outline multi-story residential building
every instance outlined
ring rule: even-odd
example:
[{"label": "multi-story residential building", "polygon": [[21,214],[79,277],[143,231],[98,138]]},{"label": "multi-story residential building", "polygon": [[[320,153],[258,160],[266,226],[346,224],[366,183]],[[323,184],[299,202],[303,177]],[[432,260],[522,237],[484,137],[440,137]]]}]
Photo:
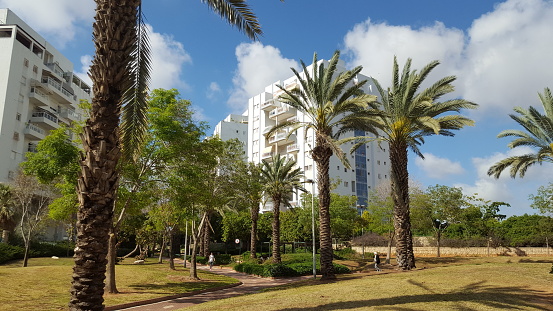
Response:
[{"label": "multi-story residential building", "polygon": [[78,104],[81,99],[90,100],[91,88],[73,73],[73,64],[50,44],[9,9],[0,9],[0,146],[0,182],[9,182],[17,170],[19,165],[24,159],[26,152],[33,151],[38,143],[53,129],[59,128],[61,124],[69,124],[80,119]]},{"label": "multi-story residential building", "polygon": [[248,119],[247,115],[231,114],[217,124],[214,130],[214,136],[218,136],[222,140],[224,141],[232,139],[238,139],[243,145],[245,155],[247,151],[248,127]]},{"label": "multi-story residential building", "polygon": [[[248,117],[248,136],[246,141],[248,160],[258,163],[264,160],[270,160],[273,154],[278,153],[294,159],[299,167],[303,169],[306,180],[310,179],[316,181],[316,166],[310,154],[311,149],[314,145],[313,132],[302,129],[288,136],[289,129],[280,132],[270,137],[266,136],[267,132],[275,125],[281,122],[292,119],[309,122],[308,116],[285,104],[278,101],[278,97],[284,92],[277,85],[290,89],[301,87],[294,75],[293,76],[285,80],[276,82],[268,86],[260,93],[249,99],[248,109],[243,115]],[[387,144],[370,143],[360,147],[354,153],[350,154],[353,142],[342,147],[348,158],[351,168],[346,168],[336,156],[332,156],[330,166],[330,176],[333,183],[337,184],[334,192],[343,195],[356,195],[358,199],[356,207],[361,208],[367,205],[369,191],[374,188],[380,183],[389,179],[389,160]],[[344,64],[341,60],[338,65],[337,72],[346,71]],[[263,207],[261,211],[267,211],[273,209],[270,202]],[[372,94],[372,85],[366,84],[364,91]],[[299,201],[299,194],[295,194],[292,201],[293,206]],[[348,135],[365,136],[364,132],[360,131]],[[369,78],[359,74],[358,82]],[[308,185],[307,190],[311,190]]]}]

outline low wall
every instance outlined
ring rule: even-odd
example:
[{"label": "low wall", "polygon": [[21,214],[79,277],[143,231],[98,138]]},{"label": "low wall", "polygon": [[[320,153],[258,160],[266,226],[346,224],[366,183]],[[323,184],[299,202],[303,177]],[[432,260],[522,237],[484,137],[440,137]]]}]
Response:
[{"label": "low wall", "polygon": [[[449,247],[440,247],[440,254],[445,257],[450,256],[468,257],[483,256],[553,256],[553,248],[539,247],[495,247],[497,248],[477,247],[455,248]],[[415,256],[428,257],[435,257],[437,254],[437,247],[414,247],[413,249]],[[367,253],[372,252],[387,253],[389,247],[376,247],[364,246],[364,252]],[[359,246],[355,246],[351,248],[359,253],[363,253],[363,247]],[[395,247],[392,248],[392,253],[395,253]]]}]

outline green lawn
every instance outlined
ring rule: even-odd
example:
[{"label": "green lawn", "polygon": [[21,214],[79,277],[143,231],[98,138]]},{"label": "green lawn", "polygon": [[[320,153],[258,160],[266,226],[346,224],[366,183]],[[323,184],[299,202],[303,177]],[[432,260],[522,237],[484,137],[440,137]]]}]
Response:
[{"label": "green lawn", "polygon": [[[20,261],[0,266],[0,310],[66,310],[69,299],[69,294],[73,262],[72,258],[53,259],[49,258],[30,258],[28,267],[22,269]],[[168,262],[157,264],[157,259],[151,259],[144,265],[133,265],[131,260],[127,258],[127,263],[124,262],[116,267],[119,294],[108,294],[104,296],[106,306],[166,296],[236,283],[235,279],[197,271],[202,281],[196,281],[188,279],[189,271],[181,266],[174,270],[168,269]]]},{"label": "green lawn", "polygon": [[417,270],[406,272],[400,272],[386,266],[383,273],[367,272],[367,261],[352,264],[365,267],[364,272],[340,276],[337,281],[328,283],[310,281],[290,286],[285,289],[268,291],[263,293],[206,303],[184,310],[188,311],[209,310],[283,310],[287,311],[356,310],[496,310],[553,310],[553,274],[549,274],[553,258],[521,258],[496,257],[492,258],[417,258]]}]

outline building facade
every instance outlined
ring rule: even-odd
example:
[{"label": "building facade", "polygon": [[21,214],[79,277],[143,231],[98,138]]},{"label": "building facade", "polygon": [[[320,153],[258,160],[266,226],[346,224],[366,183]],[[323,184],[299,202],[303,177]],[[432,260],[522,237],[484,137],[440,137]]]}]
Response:
[{"label": "building facade", "polygon": [[[273,154],[278,153],[295,160],[298,166],[303,169],[306,180],[310,179],[316,181],[316,166],[310,154],[311,150],[314,146],[314,139],[313,132],[302,129],[288,136],[289,129],[280,132],[270,137],[266,135],[272,127],[284,121],[291,120],[297,120],[303,122],[309,122],[308,116],[285,104],[278,101],[278,97],[284,92],[277,85],[290,89],[301,87],[296,77],[293,76],[285,80],[276,82],[268,86],[260,93],[249,99],[248,109],[243,115],[248,118],[247,124],[248,132],[246,143],[248,160],[258,164],[263,160],[270,160]],[[369,191],[381,183],[389,181],[389,155],[386,144],[369,143],[357,149],[353,154],[349,152],[354,143],[352,142],[341,147],[347,155],[351,168],[346,168],[336,156],[332,156],[330,164],[330,174],[331,180],[336,187],[333,192],[343,195],[354,195],[358,197],[357,206],[360,210],[367,205]],[[346,71],[344,64],[341,60],[338,65],[337,72]],[[300,199],[299,194],[294,194],[292,205],[298,204]],[[268,211],[272,209],[271,202],[267,202],[261,211]],[[373,86],[366,83],[364,91],[368,93],[372,93]],[[366,135],[362,130],[348,135],[362,136]],[[367,76],[359,75],[357,81],[370,80]],[[311,186],[306,186],[307,190],[311,190]]]},{"label": "building facade", "polygon": [[0,9],[0,146],[0,182],[9,182],[15,175],[21,162],[25,160],[25,153],[34,151],[38,142],[48,135],[51,130],[58,128],[63,124],[69,125],[81,118],[78,107],[80,100],[91,100],[91,88],[73,73],[73,64],[50,44],[9,9]]}]

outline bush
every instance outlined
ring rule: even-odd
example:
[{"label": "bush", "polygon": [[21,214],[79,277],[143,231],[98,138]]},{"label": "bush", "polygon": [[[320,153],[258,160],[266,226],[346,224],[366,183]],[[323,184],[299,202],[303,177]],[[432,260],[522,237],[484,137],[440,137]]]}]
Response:
[{"label": "bush", "polygon": [[19,259],[23,259],[24,255],[24,248],[23,248],[19,246],[15,246],[4,243],[0,243],[0,264],[3,264],[9,261]]},{"label": "bush", "polygon": [[74,245],[72,244],[70,245],[66,242],[38,242],[31,244],[29,257],[53,257],[51,256],[64,257],[71,256],[73,255]]},{"label": "bush", "polygon": [[[313,271],[311,255],[308,261],[298,262],[298,258],[294,258],[297,262],[290,262],[283,259],[283,263],[277,264],[270,263],[262,264],[258,264],[251,262],[243,262],[234,266],[235,271],[266,277],[285,277],[307,275],[311,275]],[[351,273],[350,269],[343,265],[337,264],[333,264],[335,273],[338,274]],[[320,273],[320,268],[317,262],[317,273]]]},{"label": "bush", "polygon": [[338,250],[334,251],[334,258],[337,259],[343,260],[346,259],[351,259],[356,257],[357,255],[357,253],[351,248],[345,248]]}]

